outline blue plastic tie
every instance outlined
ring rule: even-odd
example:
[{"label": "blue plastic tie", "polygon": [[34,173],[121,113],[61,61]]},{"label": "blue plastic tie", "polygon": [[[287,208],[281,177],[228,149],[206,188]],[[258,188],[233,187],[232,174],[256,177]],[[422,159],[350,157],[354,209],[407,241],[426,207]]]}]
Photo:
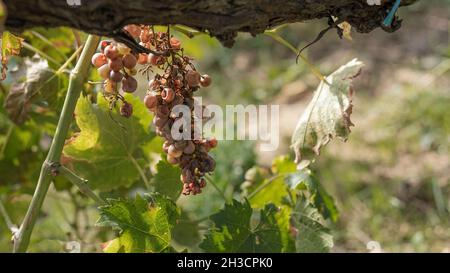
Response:
[{"label": "blue plastic tie", "polygon": [[392,23],[396,13],[400,5],[401,1],[402,0],[396,0],[396,1],[394,5],[384,20],[382,24],[386,27],[390,27]]}]

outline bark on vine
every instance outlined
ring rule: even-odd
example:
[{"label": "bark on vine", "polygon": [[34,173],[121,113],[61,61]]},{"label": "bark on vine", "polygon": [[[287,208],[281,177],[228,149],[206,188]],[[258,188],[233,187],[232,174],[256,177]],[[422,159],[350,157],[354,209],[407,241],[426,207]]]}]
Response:
[{"label": "bark on vine", "polygon": [[[383,0],[381,6],[377,5],[369,6],[366,0],[164,0],[65,0],[4,0],[8,9],[7,28],[18,31],[37,26],[49,27],[66,26],[82,30],[86,32],[103,36],[114,36],[114,31],[129,23],[150,24],[180,24],[203,30],[208,30],[211,35],[218,38],[225,46],[232,46],[235,37],[238,32],[247,32],[255,35],[275,26],[286,23],[300,22],[320,18],[327,18],[331,15],[349,22],[359,32],[369,32],[379,27],[393,1]],[[418,0],[403,0],[401,5],[408,5]]]}]

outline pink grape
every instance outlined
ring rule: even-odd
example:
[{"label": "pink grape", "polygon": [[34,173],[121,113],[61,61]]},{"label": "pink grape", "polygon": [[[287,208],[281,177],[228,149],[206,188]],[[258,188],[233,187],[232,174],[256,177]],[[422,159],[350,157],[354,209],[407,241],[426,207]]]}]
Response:
[{"label": "pink grape", "polygon": [[91,60],[93,65],[98,68],[107,63],[107,60],[105,55],[101,53],[95,53],[92,58],[92,60]]},{"label": "pink grape", "polygon": [[130,76],[126,76],[122,81],[122,90],[126,92],[131,93],[135,91],[136,91],[137,87],[137,80]]},{"label": "pink grape", "polygon": [[104,55],[109,59],[116,59],[119,55],[119,53],[115,45],[109,44],[111,45],[106,46],[104,50]]},{"label": "pink grape", "polygon": [[110,69],[114,71],[120,71],[123,67],[122,60],[118,58],[114,59],[110,59],[108,62]]},{"label": "pink grape", "polygon": [[123,76],[124,75],[120,72],[117,72],[112,70],[113,71],[110,71],[109,79],[110,78],[113,82],[120,82],[122,80]]},{"label": "pink grape", "polygon": [[123,66],[129,69],[133,69],[136,65],[137,64],[137,60],[135,56],[131,54],[126,54],[122,59]]},{"label": "pink grape", "polygon": [[102,66],[98,68],[98,72],[101,78],[102,77],[104,79],[108,79],[110,73],[110,69],[108,64],[106,64],[102,65]]}]

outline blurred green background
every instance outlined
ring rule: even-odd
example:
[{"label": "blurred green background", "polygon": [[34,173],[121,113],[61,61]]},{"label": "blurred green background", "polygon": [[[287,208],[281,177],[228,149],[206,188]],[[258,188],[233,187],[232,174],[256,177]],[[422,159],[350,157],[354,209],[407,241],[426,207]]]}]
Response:
[{"label": "blurred green background", "polygon": [[[369,34],[352,33],[353,41],[341,40],[331,31],[319,42],[304,52],[323,74],[328,74],[355,57],[366,63],[363,72],[355,82],[355,95],[352,120],[355,125],[347,143],[335,140],[327,146],[312,166],[320,181],[335,199],[341,215],[340,220],[332,228],[335,239],[334,252],[367,252],[371,251],[400,252],[450,252],[450,7],[450,1],[420,1],[415,5],[401,9],[399,14],[404,20],[402,29],[392,34],[377,30]],[[200,93],[206,102],[220,105],[233,104],[279,104],[282,123],[280,130],[282,142],[278,151],[269,153],[259,152],[257,143],[248,141],[221,141],[215,152],[217,167],[213,180],[225,193],[232,194],[239,189],[246,171],[255,165],[266,166],[278,155],[289,154],[290,137],[301,114],[319,82],[304,63],[296,64],[292,52],[266,35],[253,36],[240,34],[233,49],[224,48],[215,40],[205,36],[199,36],[190,40],[180,35],[186,52],[195,58],[199,70],[212,76],[214,84]],[[48,137],[54,129],[55,115],[48,115],[45,122],[29,122],[12,130],[3,108],[0,117],[0,191],[1,201],[15,224],[20,222],[30,200],[41,162],[48,148]],[[74,190],[60,191],[53,186],[44,207],[44,216],[37,225],[30,251],[62,251],[69,240],[83,240],[83,251],[100,251],[99,242],[109,238],[108,232],[92,227],[98,215],[93,206]],[[183,207],[187,217],[202,218],[218,210],[223,204],[213,187],[207,187],[206,192],[198,196],[180,199],[178,203]],[[295,46],[301,46],[312,40],[326,25],[325,20],[290,25],[282,29],[281,34]],[[10,234],[3,220],[0,220],[0,251],[10,251]],[[180,236],[177,241],[182,245],[194,245],[199,236],[194,230],[191,236]],[[64,30],[70,39],[60,39],[69,49],[74,38],[72,31]],[[61,35],[61,30],[35,30],[47,36]],[[61,103],[60,95],[55,95],[55,110]],[[6,94],[3,87],[0,99],[2,105]],[[54,59],[66,52],[54,53]]]}]

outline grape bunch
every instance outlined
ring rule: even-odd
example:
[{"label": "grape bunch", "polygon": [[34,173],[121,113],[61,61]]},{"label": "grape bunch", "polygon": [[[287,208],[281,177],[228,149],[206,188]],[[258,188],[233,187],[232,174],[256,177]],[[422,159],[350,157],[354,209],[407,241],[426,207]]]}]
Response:
[{"label": "grape bunch", "polygon": [[[201,113],[194,113],[195,100],[192,95],[202,87],[208,87],[211,83],[211,78],[208,74],[201,75],[195,68],[190,57],[185,55],[179,40],[170,35],[169,31],[165,32],[157,32],[150,26],[127,25],[124,29],[143,46],[161,54],[139,54],[136,62],[144,66],[143,71],[154,71],[153,79],[149,79],[148,90],[144,100],[145,105],[154,115],[153,123],[156,128],[156,133],[165,139],[163,149],[167,156],[167,160],[170,164],[179,165],[182,170],[180,179],[183,183],[183,194],[188,195],[201,193],[202,189],[206,184],[205,175],[215,170],[215,160],[208,154],[209,150],[217,146],[217,140],[213,138],[209,139],[204,139],[200,137],[194,138],[194,120],[200,118],[206,121],[209,117],[203,105]],[[184,105],[190,108],[191,116],[191,134],[189,139],[175,140],[171,133],[174,122],[183,117],[178,116],[171,110],[178,105]]]},{"label": "grape bunch", "polygon": [[100,42],[100,48],[101,52],[95,53],[92,58],[92,64],[96,67],[100,77],[104,80],[103,83],[104,90],[103,94],[110,104],[110,108],[112,108],[116,105],[118,101],[122,102],[120,109],[120,114],[125,117],[130,117],[133,111],[132,104],[128,103],[118,90],[129,93],[133,93],[137,88],[137,80],[133,77],[137,72],[136,67],[138,60],[138,54],[133,53],[125,44],[105,40]]}]

